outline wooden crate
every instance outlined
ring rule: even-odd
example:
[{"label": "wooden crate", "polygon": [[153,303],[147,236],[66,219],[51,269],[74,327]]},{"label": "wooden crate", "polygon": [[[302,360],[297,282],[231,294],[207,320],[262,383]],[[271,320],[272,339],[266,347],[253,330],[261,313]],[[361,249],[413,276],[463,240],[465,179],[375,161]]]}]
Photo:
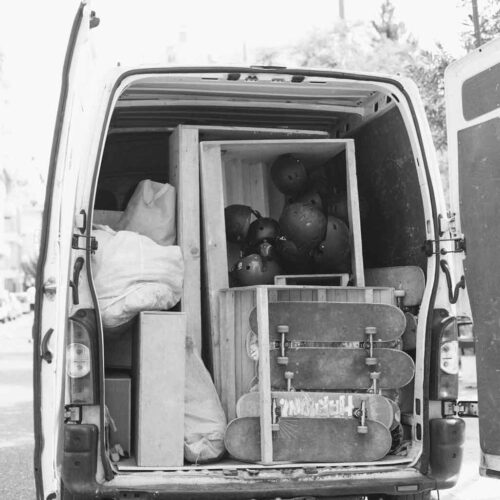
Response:
[{"label": "wooden crate", "polygon": [[207,331],[210,333],[214,380],[216,387],[220,388],[221,380],[220,360],[218,358],[220,338],[219,334],[218,291],[229,287],[228,272],[236,256],[232,253],[232,260],[228,259],[228,247],[225,234],[224,209],[227,205],[236,204],[249,205],[263,214],[278,219],[285,202],[284,195],[278,191],[270,179],[270,168],[273,161],[282,154],[293,154],[313,169],[323,165],[328,160],[344,152],[346,159],[347,198],[351,247],[353,282],[355,286],[364,286],[364,278],[358,193],[356,175],[354,141],[350,139],[298,139],[292,140],[228,141],[200,142],[200,168],[202,215],[202,233],[204,260],[204,294],[207,301]]},{"label": "wooden crate", "polygon": [[249,318],[251,312],[257,305],[257,290],[266,289],[266,297],[268,302],[287,302],[291,301],[324,302],[377,303],[395,305],[394,289],[382,287],[334,287],[296,286],[271,286],[229,288],[220,291],[219,300],[220,321],[218,327],[220,334],[220,340],[217,356],[220,361],[220,368],[223,375],[220,380],[217,388],[224,409],[229,420],[236,417],[236,402],[243,394],[247,393],[255,382],[257,377],[256,364],[247,354],[247,339],[250,332]]},{"label": "wooden crate", "polygon": [[[197,349],[200,354],[202,345],[201,286],[200,279],[200,245],[199,172],[199,140],[222,140],[272,138],[281,139],[308,138],[327,137],[325,132],[289,129],[236,127],[210,126],[186,126],[182,125],[174,129],[169,139],[169,182],[177,189],[177,243],[182,249],[184,260],[184,287],[180,306],[180,310],[187,313],[187,330],[194,341]],[[99,214],[99,221],[107,221],[108,214]]]}]

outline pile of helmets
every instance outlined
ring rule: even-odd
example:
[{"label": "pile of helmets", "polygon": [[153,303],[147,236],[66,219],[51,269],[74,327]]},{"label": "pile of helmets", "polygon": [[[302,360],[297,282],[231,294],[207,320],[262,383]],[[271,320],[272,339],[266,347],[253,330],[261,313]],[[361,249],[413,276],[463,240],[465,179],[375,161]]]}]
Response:
[{"label": "pile of helmets", "polygon": [[279,221],[264,216],[247,205],[229,205],[225,210],[226,237],[228,241],[239,245],[241,257],[231,271],[231,282],[237,285],[246,286],[261,284],[273,284],[275,275],[282,274],[328,273],[350,272],[350,260],[349,230],[342,218],[346,211],[345,193],[340,193],[336,200],[325,203],[318,189],[315,188],[304,164],[298,158],[288,154],[278,157],[271,167],[271,178],[277,189],[285,195],[286,202]]}]

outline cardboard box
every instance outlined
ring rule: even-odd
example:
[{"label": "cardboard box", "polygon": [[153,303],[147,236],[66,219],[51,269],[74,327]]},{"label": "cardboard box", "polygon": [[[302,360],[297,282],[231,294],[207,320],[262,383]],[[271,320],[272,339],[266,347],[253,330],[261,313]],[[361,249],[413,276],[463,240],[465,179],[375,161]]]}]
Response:
[{"label": "cardboard box", "polygon": [[113,426],[110,426],[109,436],[111,446],[118,444],[122,447],[125,453],[131,454],[131,379],[130,374],[119,372],[107,372],[105,379],[105,389],[106,405],[117,429],[113,431]]},{"label": "cardboard box", "polygon": [[184,461],[184,407],[186,317],[183,312],[141,312],[137,330],[134,340],[135,428],[135,453],[138,466],[182,466]]}]

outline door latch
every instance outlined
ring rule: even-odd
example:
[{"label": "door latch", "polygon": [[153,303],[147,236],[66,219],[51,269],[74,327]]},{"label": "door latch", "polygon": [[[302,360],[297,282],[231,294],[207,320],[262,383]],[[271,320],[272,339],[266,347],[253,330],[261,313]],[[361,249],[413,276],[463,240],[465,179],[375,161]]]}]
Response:
[{"label": "door latch", "polygon": [[424,252],[428,257],[439,254],[444,255],[451,253],[466,253],[466,242],[465,237],[456,238],[440,239],[439,242],[447,242],[451,241],[454,242],[454,250],[448,250],[444,248],[440,248],[439,252],[436,251],[436,240],[426,240],[424,243],[422,248]]},{"label": "door latch", "polygon": [[460,417],[477,418],[479,417],[478,405],[478,401],[442,401],[442,413],[443,417],[456,416]]},{"label": "door latch", "polygon": [[66,405],[64,411],[64,423],[80,424],[82,421],[82,407],[77,405]]}]

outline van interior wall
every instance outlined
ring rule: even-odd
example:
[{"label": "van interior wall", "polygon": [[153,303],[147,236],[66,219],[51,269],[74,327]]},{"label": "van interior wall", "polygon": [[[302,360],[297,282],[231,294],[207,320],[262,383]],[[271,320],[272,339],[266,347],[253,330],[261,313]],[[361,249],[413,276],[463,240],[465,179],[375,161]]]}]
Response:
[{"label": "van interior wall", "polygon": [[426,271],[426,257],[421,247],[426,239],[425,226],[425,217],[414,156],[405,125],[400,112],[396,106],[354,132],[359,195],[360,193],[362,238],[365,267],[418,266]]},{"label": "van interior wall", "polygon": [[148,132],[146,133],[128,133],[110,134],[107,138],[103,156],[94,208],[100,210],[124,210],[137,184],[144,179],[150,179],[157,182],[168,183],[168,132]]}]

